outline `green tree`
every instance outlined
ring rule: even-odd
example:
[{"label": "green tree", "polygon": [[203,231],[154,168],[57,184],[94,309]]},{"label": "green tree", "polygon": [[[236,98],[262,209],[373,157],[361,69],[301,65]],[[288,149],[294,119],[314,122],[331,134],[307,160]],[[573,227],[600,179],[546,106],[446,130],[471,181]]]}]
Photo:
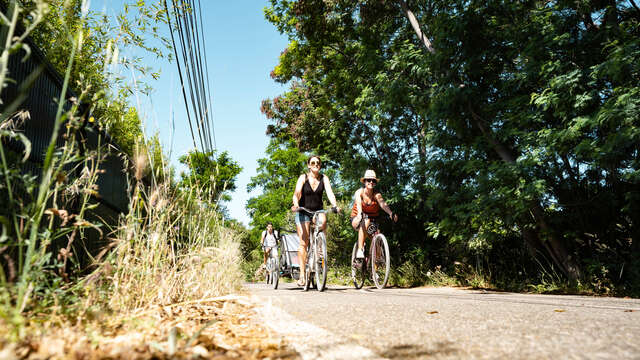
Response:
[{"label": "green tree", "polygon": [[272,139],[266,150],[267,157],[258,160],[257,175],[253,177],[247,187],[247,191],[251,192],[255,189],[262,189],[262,194],[248,199],[247,208],[252,221],[250,226],[261,231],[266,227],[266,222],[272,222],[276,229],[287,228],[291,229],[293,225],[290,221],[290,209],[292,202],[292,195],[297,179],[305,170],[306,156],[295,147],[292,140],[282,143],[276,139]]},{"label": "green tree", "polygon": [[[288,92],[266,104],[266,114],[274,122],[272,134],[290,133],[299,148],[328,154],[344,171],[345,178],[357,179],[364,166],[376,168],[394,198],[422,232],[403,237],[420,248],[459,258],[475,254],[489,257],[491,263],[500,263],[502,257],[537,259],[550,264],[576,279],[583,269],[605,268],[624,272],[621,263],[635,264],[620,285],[631,283],[639,263],[633,258],[633,248],[638,246],[639,225],[636,196],[638,192],[638,72],[638,12],[629,2],[543,2],[457,1],[411,2],[343,1],[338,2],[273,0],[265,12],[268,20],[292,40],[272,74],[277,81],[293,84]],[[429,51],[406,17],[410,8],[433,46]],[[512,272],[523,263],[514,261]],[[435,238],[425,242],[427,232]]]},{"label": "green tree", "polygon": [[196,188],[209,193],[209,198],[215,203],[232,200],[229,194],[236,189],[236,177],[243,169],[229,156],[228,152],[224,151],[219,154],[215,151],[205,153],[197,151],[192,151],[178,159],[189,168],[189,173],[181,173],[181,180],[179,186],[186,188]]}]

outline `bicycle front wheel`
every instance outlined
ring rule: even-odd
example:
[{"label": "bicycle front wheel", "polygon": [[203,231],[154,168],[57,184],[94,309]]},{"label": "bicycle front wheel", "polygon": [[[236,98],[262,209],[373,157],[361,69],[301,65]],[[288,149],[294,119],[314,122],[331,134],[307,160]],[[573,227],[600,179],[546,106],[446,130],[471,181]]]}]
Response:
[{"label": "bicycle front wheel", "polygon": [[383,234],[378,234],[373,238],[371,248],[371,260],[373,281],[378,289],[382,289],[386,286],[388,279],[390,268],[390,258],[388,244],[386,238]]},{"label": "bicycle front wheel", "polygon": [[307,257],[304,282],[305,283],[304,287],[304,291],[308,291],[311,286],[312,278],[311,273],[313,270],[313,261],[314,255],[313,246],[313,242],[307,252]]},{"label": "bicycle front wheel", "polygon": [[327,253],[326,238],[324,233],[320,232],[316,238],[315,255],[315,259],[314,263],[315,267],[315,278],[318,291],[322,291],[326,288],[327,270]]},{"label": "bicycle front wheel", "polygon": [[356,255],[358,247],[357,240],[353,248],[351,260],[351,274],[354,285],[356,289],[360,289],[364,285],[365,275],[365,259],[356,259]]}]

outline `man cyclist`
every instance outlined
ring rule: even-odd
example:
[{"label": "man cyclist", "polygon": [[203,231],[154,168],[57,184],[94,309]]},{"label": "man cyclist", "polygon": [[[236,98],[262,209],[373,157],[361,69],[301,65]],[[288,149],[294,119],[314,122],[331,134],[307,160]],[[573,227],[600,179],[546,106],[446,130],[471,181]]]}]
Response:
[{"label": "man cyclist", "polygon": [[271,222],[267,222],[266,230],[263,231],[261,235],[261,246],[263,250],[264,256],[263,267],[266,267],[266,263],[267,259],[270,255],[271,249],[277,246],[277,241],[278,233],[274,230]]},{"label": "man cyclist", "polygon": [[[398,218],[391,210],[384,200],[381,193],[375,189],[378,180],[374,170],[366,170],[364,176],[359,180],[363,183],[364,187],[357,190],[354,195],[355,199],[350,218],[352,226],[358,233],[358,249],[355,258],[360,259],[364,258],[364,245],[367,234],[366,230],[372,221],[379,217],[380,208],[384,210],[395,223]],[[362,213],[367,215],[368,219],[363,219]]]},{"label": "man cyclist", "polygon": [[[328,177],[320,173],[321,165],[321,159],[314,155],[309,157],[307,161],[308,173],[300,175],[297,182],[292,199],[293,205],[290,209],[296,213],[295,219],[297,232],[300,240],[300,246],[298,252],[298,257],[300,264],[300,276],[297,282],[297,286],[304,286],[304,280],[306,272],[306,266],[305,261],[307,254],[307,248],[309,243],[310,227],[310,223],[312,219],[312,215],[305,211],[299,209],[300,206],[312,211],[323,209],[323,194],[326,189],[327,196],[332,206],[339,211],[341,210],[337,207],[336,199],[331,187],[330,181]],[[318,219],[319,223],[315,225],[320,227],[321,231],[326,230],[326,214],[320,213]]]}]

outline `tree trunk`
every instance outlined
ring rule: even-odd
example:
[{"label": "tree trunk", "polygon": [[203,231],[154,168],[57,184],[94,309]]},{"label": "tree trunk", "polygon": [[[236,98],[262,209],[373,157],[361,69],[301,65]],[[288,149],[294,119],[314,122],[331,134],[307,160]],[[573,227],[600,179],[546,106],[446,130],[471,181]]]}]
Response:
[{"label": "tree trunk", "polygon": [[431,41],[427,37],[421,30],[420,25],[412,11],[408,7],[404,0],[398,0],[405,14],[417,35],[418,37],[423,43],[426,49],[431,53],[436,53],[432,46]]},{"label": "tree trunk", "polygon": [[[573,258],[569,255],[564,246],[551,229],[546,221],[543,209],[539,201],[535,200],[529,209],[536,224],[538,229],[543,231],[547,235],[543,238],[539,236],[539,231],[526,230],[523,226],[523,236],[530,247],[535,245],[536,242],[540,243],[554,262],[570,279],[575,280],[579,278],[581,274],[579,267]],[[484,126],[483,119],[474,112],[469,104],[469,109],[472,116],[473,122],[480,130],[485,138],[488,140],[494,150],[504,162],[511,163],[515,163],[517,158],[513,151],[503,144],[496,140],[492,130]],[[436,53],[426,36],[421,30],[420,25],[415,16],[409,8],[404,0],[398,0],[401,6],[418,37],[422,41],[429,52]]]},{"label": "tree trunk", "polygon": [[[531,203],[529,210],[537,226],[546,236],[541,238],[537,233],[536,237],[556,265],[572,280],[577,280],[582,275],[579,267],[568,253],[562,243],[557,237],[548,224],[545,218],[544,211],[538,200]],[[483,123],[483,119],[476,114],[469,105],[470,111],[475,124],[480,130],[485,138],[487,138],[493,148],[503,161],[507,163],[515,163],[517,158],[513,151],[501,143],[496,140],[491,130],[487,129]],[[523,231],[523,237],[525,237],[525,241],[530,242],[530,235],[528,240]]]}]

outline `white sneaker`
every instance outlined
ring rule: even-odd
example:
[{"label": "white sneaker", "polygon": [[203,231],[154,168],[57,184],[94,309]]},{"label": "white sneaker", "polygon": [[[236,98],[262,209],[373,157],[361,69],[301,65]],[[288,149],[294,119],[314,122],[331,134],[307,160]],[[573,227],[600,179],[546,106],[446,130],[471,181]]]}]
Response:
[{"label": "white sneaker", "polygon": [[359,248],[356,253],[356,258],[361,259],[365,257],[364,254],[363,249]]}]

